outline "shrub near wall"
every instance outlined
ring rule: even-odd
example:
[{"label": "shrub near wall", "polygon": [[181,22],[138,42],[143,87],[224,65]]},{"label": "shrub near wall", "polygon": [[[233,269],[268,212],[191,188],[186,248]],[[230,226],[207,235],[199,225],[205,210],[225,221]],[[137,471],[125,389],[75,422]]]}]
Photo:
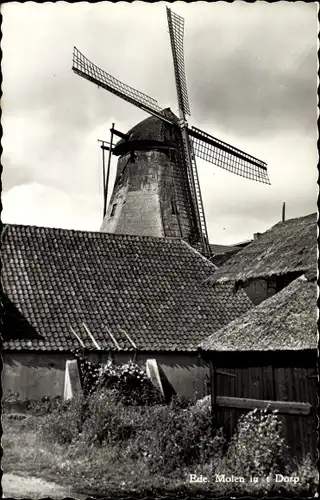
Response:
[{"label": "shrub near wall", "polygon": [[[83,389],[83,396],[56,406],[51,407],[52,413],[47,418],[43,428],[43,435],[48,440],[55,440],[60,443],[71,443],[78,435],[90,445],[112,444],[129,439],[136,434],[141,412],[138,407],[162,402],[162,396],[149,379],[144,371],[137,365],[131,361],[118,367],[109,362],[105,364],[92,363],[85,358],[80,351],[76,351],[80,369],[80,377]],[[36,402],[33,406],[33,413],[37,413],[38,406]],[[40,406],[44,409],[48,405],[43,401]],[[68,426],[68,419],[72,420]]]},{"label": "shrub near wall", "polygon": [[143,369],[138,365],[132,361],[121,365],[114,365],[111,360],[107,364],[97,363],[92,363],[83,356],[80,350],[76,350],[75,354],[78,360],[80,371],[80,377],[83,389],[84,396],[106,389],[114,389],[114,397],[118,396],[118,400],[127,405],[137,404],[142,405],[160,403],[163,399],[159,391],[155,388]]},{"label": "shrub near wall", "polygon": [[[55,401],[50,408],[50,414],[43,413],[40,434],[43,445],[49,448],[55,442],[65,445],[67,460],[63,460],[59,474],[65,474],[64,464],[68,463],[68,479],[87,488],[96,485],[101,495],[111,488],[117,488],[123,483],[127,489],[137,488],[141,490],[151,483],[168,485],[194,491],[194,487],[189,482],[190,473],[205,474],[209,479],[209,484],[200,486],[200,490],[209,491],[218,495],[228,495],[236,493],[249,494],[278,492],[281,487],[272,480],[268,483],[265,478],[276,473],[291,474],[294,469],[288,464],[284,464],[281,459],[285,446],[282,435],[282,428],[275,412],[253,410],[239,419],[237,430],[230,443],[226,443],[221,431],[212,434],[211,423],[211,410],[209,405],[192,405],[180,397],[173,397],[169,405],[165,405],[142,369],[131,362],[121,366],[84,364],[82,368],[82,379],[86,390],[83,397],[64,403]],[[304,482],[297,485],[285,485],[286,491],[294,491],[297,495],[306,490],[313,491],[316,479],[314,471],[306,462],[298,466]],[[246,482],[233,484],[214,480],[217,475],[244,477]],[[261,477],[258,484],[248,482],[250,476]],[[32,411],[41,416],[39,409],[36,405]],[[49,402],[43,402],[47,410]]]},{"label": "shrub near wall", "polygon": [[[281,428],[277,423],[277,415],[266,412],[251,412],[241,419],[236,434],[228,445],[220,432],[212,436],[210,425],[211,418],[209,409],[193,406],[175,397],[169,405],[159,404],[151,406],[125,405],[119,401],[115,390],[105,389],[93,393],[83,400],[74,400],[53,409],[51,414],[41,417],[41,426],[36,419],[36,428],[41,438],[41,449],[53,450],[52,444],[59,442],[65,447],[64,456],[57,461],[59,468],[56,472],[63,478],[67,471],[66,479],[86,490],[95,487],[98,494],[107,495],[111,491],[137,490],[142,492],[154,486],[164,488],[163,493],[173,488],[186,493],[198,491],[219,496],[235,494],[284,494],[301,495],[314,493],[317,482],[317,472],[314,464],[306,459],[296,466],[281,463],[282,445],[278,446],[277,442],[281,442]],[[287,475],[297,474],[300,478],[299,484],[276,484],[274,478],[276,473]],[[247,478],[245,483],[216,482],[215,474]],[[195,473],[207,476],[210,483],[201,485],[190,485],[189,475]],[[249,475],[260,476],[259,484],[248,483]],[[264,475],[271,475],[271,482],[267,482]]]},{"label": "shrub near wall", "polygon": [[83,425],[82,432],[82,438],[88,444],[100,447],[104,445],[116,445],[126,442],[135,437],[141,416],[141,409],[138,405],[126,406],[119,400],[119,394],[114,390],[103,389],[92,394],[87,402],[87,418]]},{"label": "shrub near wall", "polygon": [[266,477],[273,474],[277,471],[284,471],[282,458],[287,447],[284,441],[282,424],[277,417],[277,410],[271,412],[267,409],[260,411],[254,410],[245,415],[241,416],[238,422],[236,431],[231,440],[226,457],[226,465],[235,475],[245,477]]},{"label": "shrub near wall", "polygon": [[174,397],[169,405],[165,406],[151,407],[146,410],[143,426],[140,430],[138,442],[139,446],[139,452],[144,454],[147,460],[150,473],[160,472],[164,474],[170,473],[181,467],[188,467],[195,464],[204,464],[213,456],[218,456],[221,452],[224,441],[220,433],[214,437],[212,435],[210,414],[189,405],[185,408],[185,403]]},{"label": "shrub near wall", "polygon": [[[189,474],[198,473],[208,477],[210,483],[199,486],[201,491],[217,495],[244,494],[280,494],[289,493],[295,495],[309,494],[316,490],[317,479],[316,468],[308,458],[296,466],[280,463],[284,445],[281,439],[281,428],[276,415],[258,411],[252,412],[243,417],[232,440],[227,445],[220,431],[212,436],[210,425],[210,412],[186,404],[174,398],[170,404],[149,406],[125,405],[118,401],[113,390],[95,391],[84,404],[77,400],[45,417],[41,432],[43,443],[61,442],[67,445],[68,478],[84,487],[96,486],[102,495],[124,483],[126,488],[145,488],[147,484],[164,484],[194,491],[199,485],[189,485]],[[299,484],[280,484],[275,482],[275,475],[280,473],[288,476],[295,475],[300,477]],[[216,482],[216,475],[244,477],[245,483]],[[258,483],[249,483],[250,476],[256,476],[260,478]],[[265,480],[268,475],[271,481]]]}]

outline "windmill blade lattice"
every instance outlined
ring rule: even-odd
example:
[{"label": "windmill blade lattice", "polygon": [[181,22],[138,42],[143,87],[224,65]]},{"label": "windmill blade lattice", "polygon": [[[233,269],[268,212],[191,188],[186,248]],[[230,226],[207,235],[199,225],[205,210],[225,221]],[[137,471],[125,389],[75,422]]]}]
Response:
[{"label": "windmill blade lattice", "polygon": [[271,184],[268,176],[266,163],[222,141],[195,127],[188,130],[191,137],[193,147],[193,151],[196,156],[240,176],[256,181],[267,184]]},{"label": "windmill blade lattice", "polygon": [[189,128],[186,119],[186,114],[190,115],[190,108],[186,80],[184,56],[184,19],[173,12],[167,6],[166,10],[172,53],[179,112],[179,119],[171,112],[160,107],[156,100],[115,78],[92,63],[74,46],[72,69],[75,73],[152,115],[174,126],[180,133],[180,138],[177,142],[177,150],[185,191],[185,200],[190,206],[188,225],[188,233],[184,237],[197,248],[201,247],[201,251],[205,256],[209,256],[210,250],[204,209],[195,158],[196,156],[238,175],[266,184],[270,184],[267,171],[267,164],[195,127]]},{"label": "windmill blade lattice", "polygon": [[186,164],[186,168],[191,192],[192,200],[194,204],[195,215],[197,222],[197,228],[200,239],[202,250],[205,256],[209,258],[210,252],[209,242],[207,228],[203,203],[195,158],[192,149],[192,143],[189,137],[188,129],[185,127],[181,135],[184,152],[184,160]]},{"label": "windmill blade lattice", "polygon": [[173,58],[176,83],[179,107],[184,116],[186,114],[190,115],[190,109],[187,88],[185,71],[183,43],[184,31],[184,19],[178,15],[174,13],[167,6],[167,16],[170,38]]},{"label": "windmill blade lattice", "polygon": [[145,111],[162,119],[170,123],[173,123],[164,114],[161,107],[158,104],[156,100],[141,92],[125,84],[101,69],[89,60],[74,46],[73,57],[73,64],[72,68],[75,73],[90,81],[121,98]]}]

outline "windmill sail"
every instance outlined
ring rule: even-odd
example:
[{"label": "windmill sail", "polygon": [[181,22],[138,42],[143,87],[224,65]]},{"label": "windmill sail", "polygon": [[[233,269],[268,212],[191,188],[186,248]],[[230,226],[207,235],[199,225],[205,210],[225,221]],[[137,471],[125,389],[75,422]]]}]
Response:
[{"label": "windmill sail", "polygon": [[[169,158],[171,153],[171,142],[172,134],[176,137],[174,149],[175,154],[179,159],[175,173],[181,184],[180,189],[174,187],[174,192],[179,191],[178,202],[176,194],[171,196],[177,205],[172,214],[177,215],[180,236],[188,241],[205,255],[208,256],[210,252],[205,216],[195,158],[196,156],[238,175],[266,184],[270,184],[267,171],[267,164],[218,139],[195,127],[189,129],[186,119],[186,115],[190,115],[190,110],[185,71],[184,52],[184,19],[173,12],[167,6],[166,10],[172,53],[179,112],[179,120],[170,110],[161,108],[156,100],[141,92],[121,82],[92,63],[74,46],[72,69],[75,73],[112,93],[152,115],[158,118],[161,125],[161,130],[165,128],[163,121],[173,126],[170,132],[170,141],[164,143],[166,149],[170,142],[169,153]],[[183,217],[179,215],[179,203],[182,208]],[[159,136],[155,140],[158,148],[159,142]],[[140,218],[139,210],[135,216]]]},{"label": "windmill sail", "polygon": [[210,250],[204,211],[200,187],[195,159],[191,149],[191,143],[189,137],[187,127],[181,130],[181,143],[180,147],[181,151],[181,160],[184,164],[187,173],[190,190],[192,205],[192,211],[196,223],[194,228],[195,234],[191,235],[190,242],[195,246],[200,246],[202,253],[208,257],[210,253]]},{"label": "windmill sail", "polygon": [[192,210],[195,221],[194,234],[190,237],[195,243],[199,242],[202,251],[204,255],[209,256],[210,251],[203,205],[195,160],[186,123],[186,114],[190,115],[190,111],[186,80],[185,72],[183,43],[184,29],[184,19],[173,12],[167,7],[167,17],[171,44],[174,68],[176,86],[181,124],[181,160],[185,165],[191,194],[192,204]]},{"label": "windmill sail", "polygon": [[176,83],[179,107],[184,116],[186,114],[190,115],[190,109],[187,88],[185,71],[183,43],[184,31],[184,19],[173,12],[167,6],[167,16],[170,38],[173,58]]},{"label": "windmill sail", "polygon": [[212,163],[233,173],[255,181],[261,182],[267,184],[271,184],[268,176],[266,163],[222,141],[195,127],[188,131],[190,136],[191,136],[194,154],[200,158]]},{"label": "windmill sail", "polygon": [[73,57],[73,62],[72,69],[75,73],[92,82],[132,104],[147,112],[160,118],[170,123],[171,122],[162,111],[156,100],[141,92],[125,84],[101,69],[89,60],[74,46]]}]

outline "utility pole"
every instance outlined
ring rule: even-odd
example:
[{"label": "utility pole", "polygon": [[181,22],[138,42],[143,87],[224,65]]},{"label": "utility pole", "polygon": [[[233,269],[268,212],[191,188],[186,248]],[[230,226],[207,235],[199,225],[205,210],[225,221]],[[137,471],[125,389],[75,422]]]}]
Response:
[{"label": "utility pole", "polygon": [[112,123],[112,127],[110,130],[111,134],[110,141],[110,146],[108,160],[107,175],[105,189],[105,193],[104,197],[105,201],[104,211],[104,215],[105,217],[107,200],[108,192],[108,188],[110,171],[111,159],[113,143],[114,129],[114,123]]},{"label": "utility pole", "polygon": [[[110,130],[111,134],[110,142],[98,139],[98,142],[101,143],[102,157],[103,179],[103,220],[105,216],[107,208],[107,203],[108,189],[110,172],[111,160],[113,142],[114,130],[114,122]],[[105,167],[105,150],[109,150],[107,169],[107,173]]]},{"label": "utility pole", "polygon": [[284,201],[283,203],[282,210],[282,222],[286,221],[285,220],[285,207],[286,209],[285,205],[286,205]]}]

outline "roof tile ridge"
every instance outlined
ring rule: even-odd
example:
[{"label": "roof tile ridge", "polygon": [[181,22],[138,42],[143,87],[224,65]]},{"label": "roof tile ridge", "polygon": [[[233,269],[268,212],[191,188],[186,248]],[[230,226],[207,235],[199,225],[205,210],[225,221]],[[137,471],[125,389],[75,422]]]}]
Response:
[{"label": "roof tile ridge", "polygon": [[187,242],[185,240],[181,239],[182,244],[186,246],[190,249],[191,249],[193,253],[200,257],[215,270],[219,269],[218,268],[210,259],[206,257],[202,254],[200,252]]}]

